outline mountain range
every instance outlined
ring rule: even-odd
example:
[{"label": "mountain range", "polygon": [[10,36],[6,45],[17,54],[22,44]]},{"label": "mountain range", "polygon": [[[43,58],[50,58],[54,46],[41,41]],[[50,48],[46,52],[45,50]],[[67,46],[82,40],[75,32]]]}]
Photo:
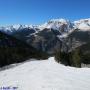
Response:
[{"label": "mountain range", "polygon": [[[50,20],[47,22],[41,25],[23,25],[17,24],[19,25],[13,25],[4,27],[0,27],[0,31],[3,33],[7,34],[14,37],[15,38],[26,43],[31,46],[35,48],[39,51],[44,52],[50,55],[55,55],[56,52],[62,52],[71,54],[73,52],[79,48],[80,50],[81,53],[82,51],[83,56],[87,56],[88,58],[84,57],[82,57],[86,59],[82,60],[83,63],[90,63],[90,56],[89,58],[90,53],[90,46],[89,48],[90,42],[90,18],[87,19],[82,19],[77,21],[71,22],[70,20],[62,19],[54,19]],[[83,50],[82,48],[83,46]]]}]

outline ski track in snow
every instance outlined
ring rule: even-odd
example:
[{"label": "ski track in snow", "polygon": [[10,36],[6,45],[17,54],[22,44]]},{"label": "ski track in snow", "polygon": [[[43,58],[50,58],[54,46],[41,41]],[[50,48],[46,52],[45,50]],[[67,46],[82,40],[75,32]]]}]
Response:
[{"label": "ski track in snow", "polygon": [[38,61],[34,61],[26,62],[17,66],[13,68],[8,69],[3,71],[0,71],[0,87],[4,86],[17,87],[18,87],[17,90],[90,90],[90,68],[78,68],[70,67],[66,66],[68,67],[62,65],[55,62],[53,57],[52,57],[47,60]]}]

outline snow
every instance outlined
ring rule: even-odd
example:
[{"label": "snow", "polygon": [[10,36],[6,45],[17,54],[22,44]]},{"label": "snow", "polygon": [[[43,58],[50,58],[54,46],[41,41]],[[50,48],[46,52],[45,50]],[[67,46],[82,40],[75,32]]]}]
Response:
[{"label": "snow", "polygon": [[57,35],[57,37],[60,38],[58,39],[62,41],[62,39],[68,37],[68,35],[69,34],[65,33],[61,35]]},{"label": "snow", "polygon": [[13,28],[17,30],[22,26],[19,24],[16,25],[13,25]]},{"label": "snow", "polygon": [[43,24],[38,26],[39,29],[42,30],[46,28],[49,29],[60,30],[61,28],[64,24],[67,25],[67,28],[65,28],[69,30],[71,28],[69,27],[70,23],[69,20],[64,19],[60,18],[62,19],[52,19],[49,21]]},{"label": "snow", "polygon": [[49,21],[56,22],[67,23],[67,20],[66,20],[62,18],[60,19],[52,19]]},{"label": "snow", "polygon": [[83,23],[79,25],[79,29],[83,30],[84,31],[90,30],[90,26],[86,25],[88,24]]},{"label": "snow", "polygon": [[86,19],[82,19],[74,22],[76,28],[80,29],[82,31],[90,31],[90,18]]},{"label": "snow", "polygon": [[37,61],[33,60],[29,62],[30,61],[17,65],[17,66],[0,72],[0,87],[4,86],[5,87],[18,87],[17,90],[90,90],[90,68],[81,68],[67,67],[60,64],[56,63],[53,57],[52,57],[47,60]]},{"label": "snow", "polygon": [[32,29],[34,27],[31,25],[25,25],[16,24],[12,25],[4,27],[0,27],[0,31],[4,32],[8,34],[12,34],[14,32],[27,28]]}]

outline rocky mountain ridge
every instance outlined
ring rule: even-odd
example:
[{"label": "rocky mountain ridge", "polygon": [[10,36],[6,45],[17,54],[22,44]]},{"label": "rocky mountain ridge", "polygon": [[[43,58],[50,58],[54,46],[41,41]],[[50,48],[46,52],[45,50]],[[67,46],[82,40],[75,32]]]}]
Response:
[{"label": "rocky mountain ridge", "polygon": [[[61,43],[59,42],[65,42],[66,44],[67,39],[73,32],[78,32],[76,33],[83,32],[81,33],[86,32],[88,32],[89,34],[90,28],[90,18],[86,19],[82,19],[77,21],[72,22],[68,20],[64,19],[54,19],[50,20],[47,22],[41,25],[35,25],[37,26],[33,25],[14,25],[5,27],[1,27],[0,30],[1,31],[14,36],[15,37],[21,40],[26,42],[31,45],[40,50],[45,51],[49,53],[54,53],[54,51],[57,49],[55,48],[59,48]],[[75,41],[78,42],[78,41],[79,40]],[[68,44],[69,42],[69,41],[67,42]],[[80,33],[79,35],[81,36]],[[84,43],[86,42],[81,42]],[[52,49],[56,49],[54,50]]]}]

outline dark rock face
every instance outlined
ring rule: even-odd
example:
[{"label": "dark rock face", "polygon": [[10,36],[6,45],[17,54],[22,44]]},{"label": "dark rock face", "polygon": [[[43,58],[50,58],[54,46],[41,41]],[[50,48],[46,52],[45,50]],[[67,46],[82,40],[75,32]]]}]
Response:
[{"label": "dark rock face", "polygon": [[[48,29],[43,29],[45,30],[41,31],[34,36],[33,35],[33,40],[30,42],[27,43],[32,43],[30,44],[39,50],[44,51],[50,54],[54,53],[55,50],[60,47],[60,43],[58,39],[53,31]],[[30,36],[30,38],[31,38],[31,37]]]},{"label": "dark rock face", "polygon": [[60,48],[60,42],[58,38],[57,39],[57,35],[58,35],[62,34],[57,30],[49,29],[46,29],[42,30],[37,33],[33,34],[29,32],[28,31],[26,35],[25,31],[23,36],[22,33],[22,32],[17,33],[19,34],[15,33],[14,32],[13,36],[21,40],[22,40],[35,48],[41,51],[51,54],[53,54],[55,50]]},{"label": "dark rock face", "polygon": [[28,39],[29,35],[33,34],[34,32],[35,34],[35,30],[34,29],[24,28],[25,29],[21,29],[17,31],[12,33],[12,37],[13,36],[20,40],[24,41]]}]

